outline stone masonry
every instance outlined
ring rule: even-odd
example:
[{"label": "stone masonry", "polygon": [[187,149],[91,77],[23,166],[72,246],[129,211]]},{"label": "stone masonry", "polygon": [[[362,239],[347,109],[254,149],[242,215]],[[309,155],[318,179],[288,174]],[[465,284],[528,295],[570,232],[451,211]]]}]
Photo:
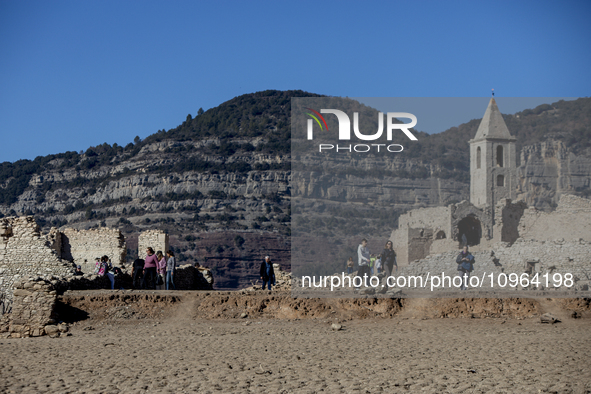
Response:
[{"label": "stone masonry", "polygon": [[515,199],[517,187],[516,174],[516,138],[511,135],[505,123],[494,98],[492,98],[487,108],[474,138],[470,142],[470,173],[471,177],[470,192],[470,202],[477,207],[495,206],[500,199]]},{"label": "stone masonry", "polygon": [[[475,258],[473,275],[480,276],[486,274],[494,273],[495,278],[501,273],[509,274],[514,273],[518,275],[528,273],[530,277],[538,273],[542,275],[547,273],[551,276],[555,273],[565,274],[570,272],[574,278],[574,290],[589,291],[591,284],[591,243],[583,240],[566,242],[561,240],[549,241],[519,240],[511,246],[503,243],[496,244],[491,250],[472,252]],[[460,250],[431,255],[399,270],[396,275],[413,275],[420,276],[426,279],[428,272],[431,276],[444,274],[448,276],[454,276],[458,275],[456,260]],[[551,284],[548,289],[554,289]]]},{"label": "stone masonry", "polygon": [[581,239],[591,242],[591,200],[586,199],[575,196],[563,194],[560,198],[556,211],[549,213],[543,212],[531,207],[525,211],[519,223],[519,232],[521,237],[525,239],[544,241],[550,241],[558,238],[570,241],[575,241]]},{"label": "stone masonry", "polygon": [[148,247],[152,247],[155,252],[160,250],[165,254],[168,249],[169,251],[169,239],[168,234],[161,230],[147,230],[139,234],[138,241],[138,256],[143,259],[146,255],[146,251]]},{"label": "stone masonry", "polygon": [[[499,220],[503,215],[499,214],[504,208],[508,209],[504,214],[511,230],[518,232],[516,242],[505,242],[500,239],[493,239],[485,247],[474,248],[470,251],[475,256],[474,275],[488,274],[513,273],[520,275],[524,273],[535,274],[572,273],[575,279],[575,289],[585,291],[590,289],[591,283],[591,200],[571,195],[561,195],[556,211],[549,213],[539,211],[534,208],[524,209],[525,203],[511,204],[502,199],[497,206]],[[426,277],[427,273],[436,274],[457,275],[456,259],[460,248],[450,248],[442,253],[432,253],[412,262],[407,267],[401,267],[400,274]]]},{"label": "stone masonry", "polygon": [[176,290],[213,290],[214,279],[211,270],[202,267],[196,268],[190,264],[179,266],[175,271],[173,280]]},{"label": "stone masonry", "polygon": [[26,279],[19,279],[14,285],[13,302],[12,313],[6,317],[0,326],[0,332],[8,332],[2,336],[9,336],[14,338],[33,337],[47,335],[54,337],[65,333],[69,330],[65,324],[57,324],[56,306],[57,294],[51,281],[40,278],[28,278]]},{"label": "stone masonry", "polygon": [[[531,270],[543,263],[557,270],[563,268],[571,273],[579,275],[579,281],[586,281],[591,262],[588,257],[591,253],[591,201],[562,192],[556,210],[552,212],[542,212],[532,207],[528,208],[526,200],[513,201],[525,185],[517,185],[517,167],[515,151],[516,138],[511,135],[493,98],[490,102],[474,138],[470,142],[470,200],[446,206],[411,210],[399,218],[398,228],[394,230],[390,238],[397,253],[398,265],[401,269],[407,267],[409,272],[421,271],[420,266],[439,270],[450,264],[451,270],[456,269],[455,259],[449,259],[464,245],[470,246],[472,253],[493,256],[498,264],[499,253],[508,256],[504,265],[493,264],[490,271],[503,269],[508,272],[523,273],[523,269]],[[571,245],[574,256],[564,261],[564,255],[571,253],[562,246],[565,242]],[[444,256],[445,264],[438,256]]]},{"label": "stone masonry", "polygon": [[61,242],[61,257],[82,266],[82,271],[86,273],[93,272],[95,264],[95,258],[107,255],[115,266],[121,266],[125,265],[126,259],[126,243],[123,235],[118,229],[104,228],[84,230],[78,230],[70,228],[66,228],[62,233]]},{"label": "stone masonry", "polygon": [[31,276],[40,277],[55,275],[65,277],[73,274],[73,263],[61,259],[51,246],[51,242],[45,237],[40,234],[40,229],[32,216],[24,217],[10,217],[0,219],[0,292],[4,294],[7,302],[12,300],[13,285],[18,279]]}]

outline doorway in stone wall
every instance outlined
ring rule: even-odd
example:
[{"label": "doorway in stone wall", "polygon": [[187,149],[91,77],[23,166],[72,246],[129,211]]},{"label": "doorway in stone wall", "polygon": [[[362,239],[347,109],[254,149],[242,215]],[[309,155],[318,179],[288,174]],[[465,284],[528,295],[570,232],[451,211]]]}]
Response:
[{"label": "doorway in stone wall", "polygon": [[460,248],[466,245],[470,246],[479,245],[482,234],[482,227],[480,222],[475,216],[469,215],[461,220],[458,224],[458,239],[460,246]]}]

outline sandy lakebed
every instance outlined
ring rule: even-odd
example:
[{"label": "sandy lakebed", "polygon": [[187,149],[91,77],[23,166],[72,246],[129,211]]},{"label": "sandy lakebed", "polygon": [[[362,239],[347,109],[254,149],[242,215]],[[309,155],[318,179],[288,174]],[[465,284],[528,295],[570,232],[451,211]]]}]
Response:
[{"label": "sandy lakebed", "polygon": [[[591,319],[588,300],[523,300],[503,301],[504,312],[494,313],[494,308],[481,313],[474,305],[487,302],[480,300],[292,300],[289,294],[258,293],[254,296],[233,292],[190,294],[178,292],[74,292],[61,298],[71,317],[69,335],[61,338],[44,337],[0,339],[0,393],[417,393],[591,393]],[[549,311],[559,317],[561,323],[541,324],[539,315]],[[332,329],[332,323],[341,325],[341,330]]]}]

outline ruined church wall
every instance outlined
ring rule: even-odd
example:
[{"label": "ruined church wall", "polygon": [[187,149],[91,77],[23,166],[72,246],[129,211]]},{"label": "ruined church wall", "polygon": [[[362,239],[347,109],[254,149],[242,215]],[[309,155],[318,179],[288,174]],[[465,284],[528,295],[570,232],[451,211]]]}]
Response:
[{"label": "ruined church wall", "polygon": [[514,243],[519,237],[519,224],[524,212],[527,208],[525,202],[518,202],[514,203],[509,199],[502,199],[497,204],[495,208],[495,223],[493,229],[493,243],[503,242]]},{"label": "ruined church wall", "polygon": [[399,221],[400,226],[406,226],[410,228],[430,228],[435,232],[442,230],[445,232],[447,237],[449,237],[450,227],[450,217],[451,211],[449,207],[445,206],[443,207],[423,208],[410,211],[405,214],[400,216]]},{"label": "ruined church wall", "polygon": [[81,230],[68,228],[63,231],[61,239],[61,244],[62,258],[73,261],[77,265],[81,265],[83,273],[92,273],[95,266],[95,258],[107,255],[111,260],[114,266],[121,266],[125,264],[127,251],[124,236],[118,229],[102,228],[97,229]]},{"label": "ruined church wall", "polygon": [[519,223],[519,233],[520,237],[527,240],[548,241],[558,240],[573,241],[581,239],[591,243],[591,200],[571,195],[562,195],[559,201],[556,211],[550,213],[539,211],[533,207],[526,209]]},{"label": "ruined church wall", "polygon": [[[586,286],[591,287],[591,243],[584,241],[553,241],[549,242],[526,240],[520,239],[510,247],[505,243],[496,244],[490,250],[476,251],[471,251],[475,258],[473,275],[479,275],[494,273],[496,278],[498,274],[503,273],[507,274],[514,273],[520,275],[528,271],[528,262],[534,263],[534,273],[538,271],[539,275],[559,273],[563,274],[570,273],[574,276],[576,289],[582,289]],[[426,278],[427,274],[440,276],[442,272],[449,276],[458,275],[456,260],[460,250],[456,250],[444,253],[431,255],[398,271],[398,275],[417,275]]]},{"label": "ruined church wall", "polygon": [[435,207],[433,208],[425,208],[413,210],[399,217],[398,229],[393,231],[390,238],[392,240],[394,249],[397,254],[397,260],[399,267],[403,267],[411,261],[425,257],[430,253],[431,247],[434,241],[440,238],[449,240],[451,233],[451,211],[450,207]]},{"label": "ruined church wall", "polygon": [[40,234],[40,229],[32,216],[10,217],[0,219],[0,291],[6,298],[8,302],[12,301],[14,283],[21,278],[30,277],[42,277],[54,275],[61,276],[70,276],[73,272],[72,264],[59,258],[58,254],[51,248],[50,241]]},{"label": "ruined church wall", "polygon": [[154,252],[161,251],[165,254],[168,249],[169,251],[169,236],[164,231],[160,230],[149,230],[141,232],[138,238],[138,256],[145,259],[147,247],[153,247]]},{"label": "ruined church wall", "polygon": [[519,182],[517,192],[519,198],[525,200],[528,205],[547,206],[557,203],[561,194],[571,191],[588,189],[591,182],[591,159],[584,154],[576,155],[567,148],[564,142],[555,140],[547,140],[536,144],[523,147],[521,151],[521,165],[518,169]]}]

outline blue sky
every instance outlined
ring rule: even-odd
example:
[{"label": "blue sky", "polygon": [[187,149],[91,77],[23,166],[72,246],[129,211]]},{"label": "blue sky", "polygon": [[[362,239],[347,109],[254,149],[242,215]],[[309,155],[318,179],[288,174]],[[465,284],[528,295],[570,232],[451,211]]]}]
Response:
[{"label": "blue sky", "polygon": [[0,162],[88,148],[105,142],[126,145],[137,135],[143,138],[163,128],[167,130],[181,124],[189,113],[195,116],[200,107],[208,109],[241,94],[270,89],[298,89],[335,96],[362,97],[488,97],[493,87],[498,97],[584,97],[591,93],[591,44],[591,2],[587,1],[403,1],[284,2],[242,1],[12,1],[0,0]]}]

